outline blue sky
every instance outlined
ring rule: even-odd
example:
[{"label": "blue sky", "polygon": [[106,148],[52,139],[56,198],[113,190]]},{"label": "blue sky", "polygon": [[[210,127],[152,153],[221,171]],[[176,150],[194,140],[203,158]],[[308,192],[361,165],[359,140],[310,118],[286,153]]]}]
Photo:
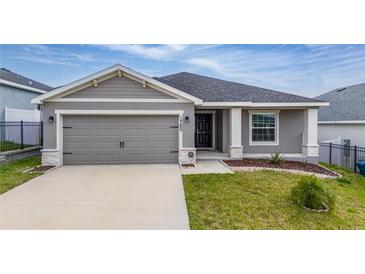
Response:
[{"label": "blue sky", "polygon": [[0,52],[0,66],[52,86],[63,85],[87,75],[117,63],[124,65],[151,76],[160,76],[185,71],[272,89],[289,92],[309,97],[315,96],[338,87],[365,82],[365,45],[1,45]]}]

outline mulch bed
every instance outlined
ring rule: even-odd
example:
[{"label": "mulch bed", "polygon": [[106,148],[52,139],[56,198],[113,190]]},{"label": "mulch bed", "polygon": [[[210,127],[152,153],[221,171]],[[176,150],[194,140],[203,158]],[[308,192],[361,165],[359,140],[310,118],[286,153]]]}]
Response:
[{"label": "mulch bed", "polygon": [[264,159],[243,159],[241,160],[226,160],[224,161],[228,166],[233,167],[253,167],[276,168],[281,169],[298,170],[313,173],[321,174],[331,176],[337,177],[337,174],[325,168],[315,164],[301,162],[295,161],[283,161],[278,164],[273,164],[270,160]]},{"label": "mulch bed", "polygon": [[184,168],[187,168],[196,167],[192,164],[182,164],[181,166]]},{"label": "mulch bed", "polygon": [[47,165],[45,166],[39,166],[25,171],[23,172],[30,173],[43,173],[55,167],[56,166]]}]

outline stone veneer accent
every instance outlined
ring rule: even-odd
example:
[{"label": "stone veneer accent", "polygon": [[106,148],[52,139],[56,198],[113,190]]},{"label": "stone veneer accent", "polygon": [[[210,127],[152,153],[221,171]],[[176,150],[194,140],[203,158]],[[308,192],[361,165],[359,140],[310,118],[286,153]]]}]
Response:
[{"label": "stone veneer accent", "polygon": [[[191,164],[195,166],[196,164],[196,148],[181,148],[179,151],[179,161],[180,165],[185,164]],[[189,152],[191,152],[194,154],[193,157],[189,157]]]},{"label": "stone veneer accent", "polygon": [[310,157],[318,157],[319,155],[319,146],[317,145],[302,145],[302,152],[305,156]]},{"label": "stone veneer accent", "polygon": [[242,159],[243,157],[243,147],[241,146],[235,147],[231,146],[228,148],[229,156],[230,158],[235,159]]},{"label": "stone veneer accent", "polygon": [[48,165],[56,166],[60,166],[60,155],[59,151],[53,150],[42,150],[42,164],[43,166]]},{"label": "stone veneer accent", "polygon": [[302,152],[305,157],[306,157],[306,161],[310,163],[317,164],[318,164],[319,156],[319,146],[317,145],[302,145]]}]

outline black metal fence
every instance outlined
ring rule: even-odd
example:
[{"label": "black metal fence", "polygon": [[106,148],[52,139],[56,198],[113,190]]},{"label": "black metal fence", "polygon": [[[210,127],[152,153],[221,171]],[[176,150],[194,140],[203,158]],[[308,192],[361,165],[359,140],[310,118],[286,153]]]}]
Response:
[{"label": "black metal fence", "polygon": [[365,161],[365,147],[335,144],[331,143],[327,143],[319,142],[319,161],[328,163],[351,169],[355,172],[359,172],[358,171],[356,164],[359,161]]},{"label": "black metal fence", "polygon": [[43,144],[43,122],[26,122],[22,121],[16,122],[8,122],[0,121],[0,152],[8,151],[27,148],[27,147],[42,146]]}]

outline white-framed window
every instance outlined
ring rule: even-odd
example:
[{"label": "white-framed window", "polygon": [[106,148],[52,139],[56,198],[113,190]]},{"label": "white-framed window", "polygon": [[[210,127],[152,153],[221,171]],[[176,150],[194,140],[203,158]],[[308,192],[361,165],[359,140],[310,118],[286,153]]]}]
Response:
[{"label": "white-framed window", "polygon": [[279,110],[275,110],[273,111],[249,111],[249,145],[279,145]]}]

